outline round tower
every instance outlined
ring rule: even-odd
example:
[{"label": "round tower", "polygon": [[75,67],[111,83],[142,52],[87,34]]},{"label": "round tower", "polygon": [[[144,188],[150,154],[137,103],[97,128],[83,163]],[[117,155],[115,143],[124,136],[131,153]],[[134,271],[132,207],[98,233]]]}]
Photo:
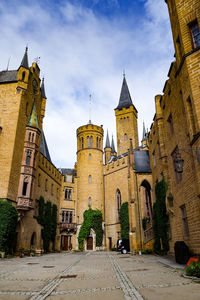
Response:
[{"label": "round tower", "polygon": [[102,211],[103,218],[104,220],[104,195],[103,172],[103,128],[99,126],[90,124],[79,127],[77,130],[77,223],[82,225],[83,221],[83,215],[84,211],[90,207],[93,209],[98,209]]}]

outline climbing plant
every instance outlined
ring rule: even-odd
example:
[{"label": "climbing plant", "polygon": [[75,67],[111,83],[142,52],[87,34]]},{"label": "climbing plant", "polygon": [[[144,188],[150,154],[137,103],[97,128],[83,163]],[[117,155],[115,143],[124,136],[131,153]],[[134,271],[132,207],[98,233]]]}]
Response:
[{"label": "climbing plant", "polygon": [[120,220],[121,234],[121,238],[124,238],[129,239],[129,217],[128,206],[128,202],[124,202],[121,206],[119,214]]},{"label": "climbing plant", "polygon": [[54,203],[52,207],[52,205],[50,201],[45,202],[43,197],[41,195],[38,202],[38,216],[34,217],[36,218],[38,223],[43,227],[41,233],[43,241],[43,245],[45,253],[49,251],[50,240],[54,243],[56,234],[57,222],[57,207]]},{"label": "climbing plant", "polygon": [[90,207],[89,209],[85,211],[83,216],[84,218],[84,220],[79,232],[78,239],[79,245],[79,249],[82,250],[83,250],[84,241],[89,235],[91,227],[95,232],[96,234],[96,246],[98,246],[98,247],[102,245],[103,238],[102,219],[102,212],[99,210],[92,210]]},{"label": "climbing plant", "polygon": [[168,217],[166,211],[166,202],[165,204],[166,194],[168,186],[164,178],[161,181],[156,184],[155,189],[156,201],[153,206],[153,218],[154,240],[154,251],[159,254],[163,253],[167,253],[169,249],[169,222]]},{"label": "climbing plant", "polygon": [[11,253],[13,250],[13,242],[15,241],[16,235],[16,230],[18,215],[16,208],[9,202],[6,200],[0,200],[0,251],[2,251],[7,253]]}]

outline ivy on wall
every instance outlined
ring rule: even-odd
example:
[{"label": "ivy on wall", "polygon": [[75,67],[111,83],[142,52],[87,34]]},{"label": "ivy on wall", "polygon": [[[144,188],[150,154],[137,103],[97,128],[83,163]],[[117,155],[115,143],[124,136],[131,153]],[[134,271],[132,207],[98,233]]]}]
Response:
[{"label": "ivy on wall", "polygon": [[36,218],[38,223],[43,227],[41,233],[42,235],[44,252],[48,252],[49,250],[50,240],[54,243],[56,235],[57,221],[57,206],[49,201],[45,203],[44,199],[41,195],[38,202],[38,216],[34,217]]},{"label": "ivy on wall", "polygon": [[167,188],[168,190],[168,185],[165,180],[164,178],[159,182],[157,183],[155,187],[156,201],[153,206],[153,219],[154,239],[155,237],[154,244],[154,249],[155,253],[162,254],[160,253],[166,254],[169,249],[169,220],[166,211],[166,203],[165,203]]},{"label": "ivy on wall", "polygon": [[119,214],[120,220],[121,234],[121,238],[124,238],[129,239],[129,215],[128,206],[128,202],[124,202],[121,206]]},{"label": "ivy on wall", "polygon": [[95,232],[96,234],[96,246],[99,247],[102,245],[103,238],[102,219],[102,212],[99,210],[92,210],[90,207],[89,209],[85,211],[83,215],[84,219],[83,223],[80,229],[78,237],[79,247],[80,250],[83,250],[84,241],[89,235],[91,227]]},{"label": "ivy on wall", "polygon": [[13,249],[13,244],[16,238],[16,230],[18,215],[16,208],[9,202],[6,200],[0,200],[0,251],[8,253],[12,253]]}]

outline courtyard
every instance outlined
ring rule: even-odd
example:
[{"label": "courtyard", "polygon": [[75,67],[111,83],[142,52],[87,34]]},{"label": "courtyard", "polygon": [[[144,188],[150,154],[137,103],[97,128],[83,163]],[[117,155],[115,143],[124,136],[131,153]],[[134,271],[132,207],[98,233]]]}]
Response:
[{"label": "courtyard", "polygon": [[152,255],[133,256],[129,254],[124,255],[114,252],[94,252],[77,252],[49,254],[38,257],[32,257],[16,258],[0,260],[0,299],[29,299],[33,300],[52,299],[67,299],[94,300],[107,299],[111,300],[126,299],[148,300],[187,299],[199,299],[200,291],[200,284],[182,276],[183,272],[183,267],[168,259]]}]

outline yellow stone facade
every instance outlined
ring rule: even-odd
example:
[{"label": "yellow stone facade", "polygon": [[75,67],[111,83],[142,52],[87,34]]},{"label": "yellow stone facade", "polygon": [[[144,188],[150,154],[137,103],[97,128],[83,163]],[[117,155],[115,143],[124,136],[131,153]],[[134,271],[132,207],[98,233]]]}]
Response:
[{"label": "yellow stone facade", "polygon": [[[198,32],[200,25],[200,3],[198,0],[176,1],[167,0],[170,18],[175,50],[176,60],[172,62],[168,75],[168,79],[165,84],[162,95],[157,95],[155,98],[156,113],[151,128],[148,140],[150,153],[150,158],[152,170],[153,186],[164,176],[168,184],[168,188],[166,200],[167,210],[169,216],[170,226],[170,252],[174,252],[174,245],[176,241],[184,241],[188,246],[191,252],[195,254],[200,254],[200,234],[199,230],[200,226],[200,204],[199,200],[200,190],[200,169],[199,148],[200,142],[199,138],[200,134],[200,71],[199,67],[200,59],[200,43],[198,44],[198,35],[194,36],[194,26]],[[184,162],[182,170],[177,165],[178,161]]]}]

